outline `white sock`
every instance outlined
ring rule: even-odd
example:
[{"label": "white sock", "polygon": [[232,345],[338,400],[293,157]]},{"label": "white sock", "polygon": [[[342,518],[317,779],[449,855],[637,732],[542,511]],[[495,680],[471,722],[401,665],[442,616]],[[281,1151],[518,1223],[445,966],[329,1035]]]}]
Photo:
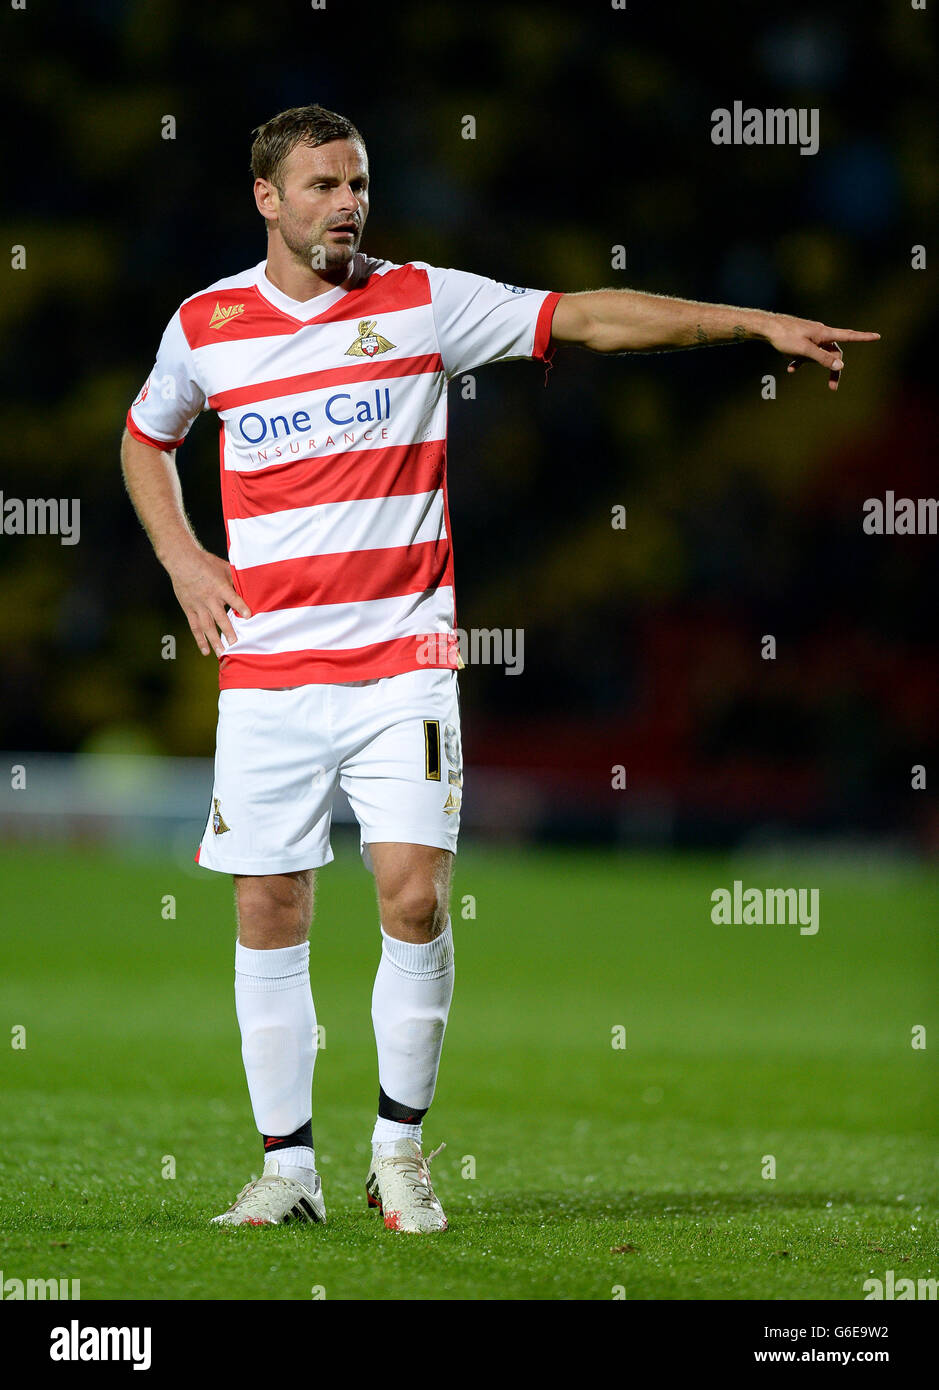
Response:
[{"label": "white sock", "polygon": [[[449,917],[444,932],[431,942],[418,944],[401,941],[382,930],[382,951],[372,997],[372,1015],[377,1047],[380,1086],[388,1097],[398,1103],[425,1112],[433,1098],[454,981],[452,926]],[[373,1145],[391,1145],[401,1138],[421,1139],[421,1123],[400,1123],[378,1117],[373,1134]]]},{"label": "white sock", "polygon": [[[247,949],[240,942],[235,945],[235,999],[242,1040],[242,1054],[255,1123],[261,1134],[268,1136],[293,1135],[311,1116],[311,1090],[316,1051],[316,1017],[309,985],[309,941],[293,947],[264,950]],[[304,1146],[274,1151],[282,1172],[305,1182],[300,1173],[314,1170],[314,1151]]]},{"label": "white sock", "polygon": [[304,1146],[293,1146],[273,1151],[265,1160],[265,1169],[270,1158],[277,1161],[279,1174],[298,1181],[315,1191],[316,1177],[314,1149]]},{"label": "white sock", "polygon": [[414,1140],[420,1145],[422,1141],[422,1123],[412,1125],[400,1123],[377,1116],[372,1136],[372,1149],[382,1153],[390,1153],[398,1141],[403,1138],[409,1138]]}]

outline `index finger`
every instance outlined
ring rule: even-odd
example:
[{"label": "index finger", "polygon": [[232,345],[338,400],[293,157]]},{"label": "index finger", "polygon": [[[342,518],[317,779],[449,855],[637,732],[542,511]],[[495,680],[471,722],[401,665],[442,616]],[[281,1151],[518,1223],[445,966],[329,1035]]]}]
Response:
[{"label": "index finger", "polygon": [[250,608],[242,597],[232,588],[227,595],[223,594],[222,596],[227,605],[243,618],[248,618],[252,616]]},{"label": "index finger", "polygon": [[830,327],[826,326],[825,330],[826,334],[852,342],[871,341],[879,340],[881,336],[879,333]]}]

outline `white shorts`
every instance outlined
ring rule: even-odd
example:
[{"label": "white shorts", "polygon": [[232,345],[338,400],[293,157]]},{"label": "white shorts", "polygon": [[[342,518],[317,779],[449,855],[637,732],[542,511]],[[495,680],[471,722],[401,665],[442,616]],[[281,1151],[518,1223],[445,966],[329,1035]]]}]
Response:
[{"label": "white shorts", "polygon": [[360,846],[366,865],[372,867],[366,846],[372,842],[418,843],[456,851],[462,789],[462,762],[457,671],[439,668],[424,668],[384,678],[346,683],[310,684],[288,689],[228,689],[220,693],[213,799],[196,862],[207,868],[234,874],[262,875],[320,867],[334,859],[329,840],[333,796],[337,785],[345,792],[360,827]]}]

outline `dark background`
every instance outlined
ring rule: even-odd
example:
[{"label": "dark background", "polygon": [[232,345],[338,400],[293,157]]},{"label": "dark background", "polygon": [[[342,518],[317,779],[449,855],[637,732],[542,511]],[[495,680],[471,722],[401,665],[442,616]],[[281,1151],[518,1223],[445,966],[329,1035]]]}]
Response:
[{"label": "dark background", "polygon": [[[938,185],[930,75],[935,63],[934,18],[906,4],[675,5],[347,4],[98,3],[72,7],[30,3],[3,16],[4,241],[27,248],[27,269],[4,274],[1,488],[7,497],[81,497],[81,544],[66,548],[54,537],[0,536],[0,748],[212,754],[217,672],[198,652],[122,488],[117,453],[126,410],[149,371],[164,326],[183,298],[263,257],[264,233],[251,196],[250,131],[281,108],[316,100],[352,118],[367,139],[373,204],[362,248],[373,255],[458,267],[514,283],[564,291],[613,286],[776,309],[884,334],[879,345],[851,350],[837,396],[813,366],[787,379],[784,360],[764,345],[608,358],[562,347],[550,372],[527,362],[481,370],[474,402],[451,386],[449,473],[460,627],[525,629],[525,673],[471,665],[461,677],[467,764],[506,774],[488,785],[486,815],[549,836],[723,845],[758,836],[853,837],[935,854],[939,830],[932,792],[910,789],[914,763],[936,775],[936,538],[865,535],[861,525],[867,497],[935,495],[934,273],[911,268],[911,247],[931,242]],[[713,146],[710,113],[737,100],[756,107],[819,107],[821,149]],[[222,551],[215,419],[201,419],[177,457],[188,507],[202,542]],[[164,633],[177,634],[177,660],[160,659]],[[762,635],[776,636],[777,660],[761,660]],[[777,400],[760,398],[764,374],[776,374]],[[614,764],[626,766],[627,790],[610,790]],[[613,505],[627,506],[627,530],[610,527]],[[460,138],[463,115],[476,116],[476,141]],[[626,247],[626,270],[610,268],[615,245]],[[165,115],[176,117],[176,139],[160,138]]]}]

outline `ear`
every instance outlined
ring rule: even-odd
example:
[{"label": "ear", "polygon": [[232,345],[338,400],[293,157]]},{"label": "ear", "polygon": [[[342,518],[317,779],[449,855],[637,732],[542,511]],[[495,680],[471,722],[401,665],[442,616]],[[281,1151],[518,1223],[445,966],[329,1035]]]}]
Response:
[{"label": "ear", "polygon": [[276,221],[279,213],[280,196],[274,184],[264,178],[256,178],[254,186],[254,194],[257,207],[262,217],[269,221]]}]

